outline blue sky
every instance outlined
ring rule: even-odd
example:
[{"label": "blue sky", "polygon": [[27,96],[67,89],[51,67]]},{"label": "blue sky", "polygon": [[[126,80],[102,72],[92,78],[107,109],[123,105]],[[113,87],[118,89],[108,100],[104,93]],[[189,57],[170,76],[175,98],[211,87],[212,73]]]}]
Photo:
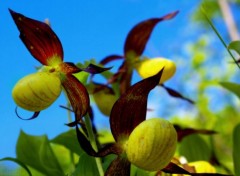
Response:
[{"label": "blue sky", "polygon": [[[15,157],[15,146],[20,130],[24,130],[27,134],[38,135],[47,134],[50,139],[63,132],[69,129],[64,125],[67,121],[66,111],[60,108],[59,105],[64,105],[67,100],[62,96],[49,108],[41,112],[40,116],[36,119],[31,121],[25,121],[18,119],[14,111],[16,106],[13,101],[11,96],[11,92],[14,85],[19,79],[28,74],[35,72],[35,67],[40,65],[29,53],[19,38],[19,33],[9,13],[8,8],[32,18],[39,20],[49,19],[53,29],[61,40],[64,50],[64,60],[76,63],[93,58],[99,60],[110,54],[123,54],[123,45],[127,34],[134,25],[143,20],[154,17],[160,17],[170,12],[178,10],[181,12],[173,20],[161,23],[154,30],[144,54],[150,57],[162,56],[167,57],[181,53],[181,45],[183,40],[191,40],[194,33],[194,27],[189,22],[192,12],[196,7],[199,1],[195,0],[190,1],[188,0],[126,0],[110,1],[104,0],[100,1],[94,0],[87,1],[79,0],[65,1],[61,0],[55,1],[48,0],[34,1],[24,1],[2,0],[0,7],[0,41],[1,53],[0,51],[1,65],[0,73],[1,77],[0,90],[1,103],[0,112],[1,116],[0,135],[1,139],[0,152],[0,158],[10,156]],[[96,112],[97,124],[100,128],[108,127],[108,125],[105,117]]]}]

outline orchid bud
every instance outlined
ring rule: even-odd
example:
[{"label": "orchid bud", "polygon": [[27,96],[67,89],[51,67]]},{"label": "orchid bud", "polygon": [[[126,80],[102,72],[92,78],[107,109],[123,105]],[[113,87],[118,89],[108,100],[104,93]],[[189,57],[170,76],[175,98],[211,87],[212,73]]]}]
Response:
[{"label": "orchid bud", "polygon": [[12,91],[12,95],[15,102],[18,106],[24,109],[31,111],[37,112],[47,108],[48,107],[57,99],[61,92],[61,83],[60,79],[56,73],[44,72],[38,72],[36,73],[30,74],[24,77],[18,81]]},{"label": "orchid bud", "polygon": [[170,60],[163,58],[151,58],[153,59],[143,58],[145,59],[141,60],[135,64],[135,68],[139,75],[144,79],[157,74],[163,67],[164,69],[163,73],[161,77],[160,84],[163,83],[169,79],[173,76],[176,70],[176,66],[174,62]]},{"label": "orchid bud", "polygon": [[128,160],[133,164],[142,169],[150,171],[155,171],[160,170],[167,166],[173,157],[176,149],[177,143],[177,134],[175,129],[172,124],[168,121],[164,119],[158,118],[154,118],[152,119],[146,120],[141,123],[134,129],[130,135],[128,140],[125,145],[125,148]]}]

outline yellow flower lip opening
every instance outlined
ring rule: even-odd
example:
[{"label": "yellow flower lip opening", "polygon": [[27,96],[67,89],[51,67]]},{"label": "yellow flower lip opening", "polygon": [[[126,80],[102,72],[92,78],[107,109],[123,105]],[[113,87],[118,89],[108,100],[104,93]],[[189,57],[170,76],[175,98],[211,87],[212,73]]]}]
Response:
[{"label": "yellow flower lip opening", "polygon": [[175,152],[177,144],[177,134],[175,129],[171,123],[164,119],[158,118],[151,118],[153,119],[146,120],[139,124],[132,132],[129,137],[128,141],[125,142],[124,148],[126,152],[128,160],[133,164],[140,168],[150,171],[155,171],[163,169],[171,160]]},{"label": "yellow flower lip opening", "polygon": [[160,84],[163,83],[168,80],[175,74],[176,70],[176,64],[172,61],[168,59],[159,57],[155,58],[148,59],[150,58],[144,58],[141,60],[140,60],[134,65],[136,70],[140,76],[144,79],[154,75],[157,74],[164,66],[164,70],[160,81]]},{"label": "yellow flower lip opening", "polygon": [[12,91],[12,96],[15,102],[18,106],[22,108],[30,111],[37,112],[45,109],[48,107],[57,99],[61,92],[62,88],[60,79],[57,73],[53,72],[45,72],[41,71],[43,72],[38,72],[31,74],[28,75],[19,80],[16,84]]}]

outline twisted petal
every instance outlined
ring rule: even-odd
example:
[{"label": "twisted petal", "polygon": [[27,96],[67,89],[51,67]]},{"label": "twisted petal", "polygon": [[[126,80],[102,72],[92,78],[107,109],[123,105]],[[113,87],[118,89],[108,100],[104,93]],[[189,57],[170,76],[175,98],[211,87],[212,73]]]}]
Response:
[{"label": "twisted petal", "polygon": [[161,77],[163,70],[163,68],[159,73],[153,76],[143,80],[137,83],[129,88],[126,93],[121,96],[114,105],[111,112],[110,119],[110,125],[112,133],[116,141],[118,141],[122,138],[120,137],[129,136],[133,129],[139,124],[143,121],[145,120],[146,116],[147,104],[147,100],[149,92],[156,86],[157,86]]},{"label": "twisted petal", "polygon": [[129,33],[127,37],[125,42],[124,51],[125,57],[129,57],[129,54],[133,54],[135,56],[141,56],[145,48],[147,42],[153,30],[156,25],[157,24],[162,21],[171,19],[177,15],[178,11],[175,12],[171,13],[164,16],[160,18],[154,18],[146,20],[142,22],[141,22],[134,27],[132,29]]},{"label": "twisted petal", "polygon": [[62,84],[66,92],[72,107],[75,114],[75,120],[78,121],[86,114],[90,106],[89,96],[87,91],[85,87],[77,80],[77,78],[70,74],[66,74],[62,81]]},{"label": "twisted petal", "polygon": [[10,12],[14,21],[18,28],[20,32],[20,37],[23,42],[29,51],[32,55],[34,57],[40,62],[44,65],[50,65],[59,64],[63,59],[63,49],[60,41],[57,36],[50,27],[50,26],[45,23],[26,17],[9,9]]}]

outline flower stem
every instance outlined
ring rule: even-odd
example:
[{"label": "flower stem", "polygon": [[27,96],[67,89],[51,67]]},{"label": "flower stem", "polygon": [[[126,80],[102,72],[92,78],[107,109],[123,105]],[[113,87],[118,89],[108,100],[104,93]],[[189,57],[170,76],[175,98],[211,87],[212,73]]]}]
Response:
[{"label": "flower stem", "polygon": [[205,17],[208,22],[213,30],[220,40],[228,52],[229,54],[232,58],[238,67],[240,68],[240,64],[239,66],[238,62],[233,55],[230,50],[229,50],[227,45],[219,33],[216,28],[211,21],[206,12],[202,4],[201,9],[201,10]]},{"label": "flower stem", "polygon": [[[88,134],[89,140],[93,148],[96,152],[98,152],[98,148],[96,142],[94,133],[93,133],[91,120],[88,114],[85,117],[85,121]],[[96,162],[99,173],[100,176],[104,176],[104,173],[102,165],[101,159],[97,157],[95,157]]]}]

